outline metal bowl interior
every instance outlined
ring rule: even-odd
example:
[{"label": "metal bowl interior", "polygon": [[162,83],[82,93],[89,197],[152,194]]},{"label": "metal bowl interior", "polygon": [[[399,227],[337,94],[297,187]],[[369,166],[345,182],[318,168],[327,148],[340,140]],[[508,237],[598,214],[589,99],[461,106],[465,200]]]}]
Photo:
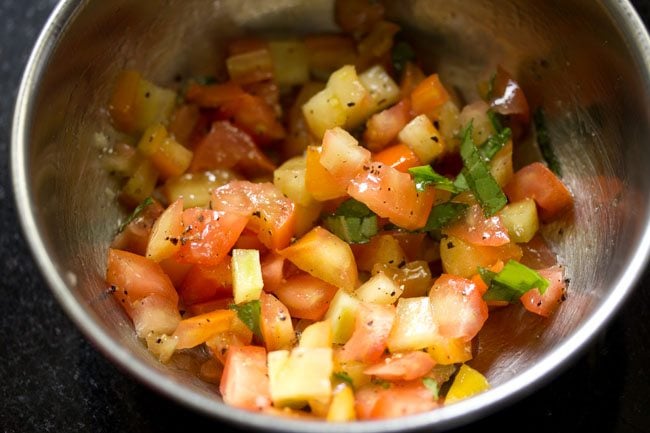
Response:
[{"label": "metal bowl interior", "polygon": [[[493,389],[474,398],[428,413],[399,420],[338,425],[282,419],[244,412],[224,406],[215,388],[189,374],[158,363],[135,337],[130,321],[105,291],[104,272],[106,250],[122,212],[111,195],[118,185],[100,166],[96,133],[112,134],[105,109],[115,76],[124,67],[136,68],[156,83],[171,82],[176,75],[214,73],[222,58],[226,40],[248,32],[283,35],[335,30],[331,1],[169,0],[163,2],[109,1],[63,1],[50,19],[33,52],[21,86],[14,119],[12,165],[15,193],[24,231],[43,274],[63,307],[89,339],[105,354],[132,375],[175,400],[220,419],[262,430],[306,432],[317,431],[394,431],[421,428],[440,430],[466,423],[527,394],[551,378],[574,357],[607,322],[633,288],[646,263],[649,242],[650,154],[647,150],[650,122],[650,45],[646,31],[628,1],[578,1],[474,0],[470,1],[412,0],[390,3],[389,15],[403,26],[424,53],[430,73],[435,71],[467,101],[476,97],[475,84],[499,63],[515,74],[534,106],[544,106],[551,137],[577,204],[572,217],[545,230],[569,272],[569,297],[552,319],[542,320],[513,307],[494,313],[480,336],[479,356],[472,363],[487,375]],[[529,149],[518,156],[521,162],[535,154]]]}]

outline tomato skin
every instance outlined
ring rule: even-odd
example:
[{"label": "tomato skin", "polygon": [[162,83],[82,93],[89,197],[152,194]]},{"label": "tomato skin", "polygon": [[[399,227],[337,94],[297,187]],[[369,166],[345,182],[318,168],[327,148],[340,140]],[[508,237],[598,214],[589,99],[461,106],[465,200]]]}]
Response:
[{"label": "tomato skin", "polygon": [[248,218],[240,215],[199,208],[189,208],[184,210],[182,218],[185,229],[180,240],[181,246],[177,254],[178,261],[184,263],[190,263],[209,266],[216,266],[228,257],[228,253],[233,247],[248,221]]},{"label": "tomato skin", "polygon": [[408,173],[408,169],[414,167],[421,165],[421,162],[417,156],[407,145],[401,143],[385,148],[374,156],[374,161],[379,162],[396,169],[401,172]]},{"label": "tomato skin", "polygon": [[254,183],[246,181],[232,181],[227,184],[213,190],[211,203],[213,209],[236,214],[248,219],[247,228],[258,234],[259,240],[267,247],[271,249],[283,248],[288,245],[294,232],[295,222],[295,206],[292,201],[287,198],[271,183]]},{"label": "tomato skin", "polygon": [[338,289],[334,286],[323,281],[308,274],[301,274],[290,278],[276,289],[274,293],[278,298],[288,309],[292,317],[312,320],[316,321],[321,320],[328,309],[331,300]]},{"label": "tomato skin", "polygon": [[457,237],[471,244],[483,246],[501,246],[509,243],[510,239],[507,230],[498,215],[486,218],[484,215],[480,205],[476,204],[469,208],[464,218],[451,225],[443,230],[448,234]]},{"label": "tomato skin", "polygon": [[263,154],[246,132],[226,121],[217,121],[212,123],[209,132],[201,138],[199,142],[195,145],[193,158],[189,168],[189,172],[200,172],[217,169],[229,169],[234,168],[242,171],[247,174],[254,175],[272,172],[276,166]]},{"label": "tomato skin", "polygon": [[257,346],[230,346],[227,353],[219,389],[225,403],[235,407],[255,411],[263,410],[271,406],[268,372],[266,361],[266,352],[264,348]]},{"label": "tomato skin", "polygon": [[414,351],[412,352],[395,354],[365,369],[363,374],[375,376],[381,379],[390,381],[407,380],[413,380],[421,377],[427,374],[434,367],[436,363],[427,353],[420,351]]},{"label": "tomato skin", "polygon": [[429,411],[439,406],[439,402],[433,399],[431,391],[426,388],[421,380],[416,380],[412,381],[395,383],[386,388],[379,385],[370,384],[362,387],[355,393],[355,407],[359,420],[384,419],[402,417],[407,415]]},{"label": "tomato skin", "polygon": [[440,81],[438,74],[432,74],[417,85],[411,94],[411,103],[413,110],[416,114],[425,114],[429,115],[449,100],[450,98],[448,93]]},{"label": "tomato skin", "polygon": [[189,305],[206,302],[216,298],[232,295],[232,280],[230,262],[226,260],[215,266],[208,266],[194,265],[188,273],[179,288],[179,294],[185,305]]},{"label": "tomato skin", "polygon": [[516,81],[500,66],[498,66],[494,81],[493,92],[493,96],[489,106],[498,113],[505,115],[516,115],[523,124],[527,125],[530,119],[530,112],[528,102],[522,89]]},{"label": "tomato skin", "polygon": [[109,248],[106,280],[108,284],[117,288],[114,292],[127,312],[131,312],[131,305],[135,302],[150,295],[157,295],[168,299],[173,303],[178,303],[178,295],[171,281],[158,264],[142,256],[125,251]]},{"label": "tomato skin", "polygon": [[439,334],[447,338],[460,338],[466,341],[470,340],[480,331],[488,316],[488,308],[486,303],[482,298],[482,293],[471,280],[448,274],[442,274],[434,283],[429,295],[433,312],[434,321],[437,325]]},{"label": "tomato skin", "polygon": [[323,201],[347,196],[346,189],[347,185],[340,184],[336,177],[331,174],[320,162],[320,158],[322,153],[322,146],[308,146],[306,153],[306,163],[305,182],[307,190],[316,200]]},{"label": "tomato skin", "polygon": [[549,285],[543,295],[540,294],[538,289],[531,289],[519,298],[523,306],[529,311],[544,317],[549,317],[565,299],[566,291],[566,284],[563,278],[563,268],[558,265],[549,268],[538,270],[538,273],[549,281]]},{"label": "tomato skin", "polygon": [[393,106],[371,116],[366,125],[366,129],[364,133],[364,140],[368,148],[372,151],[379,151],[395,140],[402,128],[412,119],[410,102],[408,99],[404,99]]},{"label": "tomato skin", "polygon": [[400,227],[411,230],[421,228],[425,225],[435,197],[435,189],[429,188],[423,192],[418,192],[410,175],[378,162],[374,162],[369,165],[368,170],[364,170],[352,180],[347,190],[349,195],[367,206],[381,217],[387,218],[393,223]]},{"label": "tomato skin", "polygon": [[366,303],[361,303],[356,316],[355,324],[355,328],[350,338],[343,347],[340,353],[340,359],[346,361],[360,361],[366,363],[373,363],[378,361],[386,349],[388,339],[395,317],[395,307],[392,305],[385,305]]},{"label": "tomato skin", "polygon": [[111,248],[127,251],[144,256],[145,255],[148,242],[154,223],[163,212],[164,210],[162,206],[158,201],[154,200],[153,203],[147,206],[116,236],[111,244]]},{"label": "tomato skin", "polygon": [[285,280],[284,272],[285,258],[282,256],[274,252],[270,252],[261,260],[262,276],[264,284],[264,290],[269,293],[274,293],[281,285]]},{"label": "tomato skin", "polygon": [[573,198],[570,192],[558,177],[542,163],[535,162],[524,167],[517,171],[511,181],[504,187],[504,191],[510,202],[515,202],[527,198],[532,198],[536,203],[540,212],[541,219],[545,222],[553,221],[561,216],[573,206]]},{"label": "tomato skin", "polygon": [[201,107],[208,108],[217,108],[225,103],[242,97],[245,93],[241,86],[233,82],[225,82],[227,83],[207,85],[191,84],[188,88],[185,96],[187,101],[192,102]]}]

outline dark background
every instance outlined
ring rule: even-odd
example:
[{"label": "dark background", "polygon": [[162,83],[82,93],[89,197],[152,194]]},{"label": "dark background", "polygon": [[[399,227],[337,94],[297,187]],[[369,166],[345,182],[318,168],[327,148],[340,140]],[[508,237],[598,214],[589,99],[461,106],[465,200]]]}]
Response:
[{"label": "dark background", "polygon": [[[235,430],[180,406],[150,390],[116,368],[88,343],[63,312],[41,278],[22,237],[16,217],[8,169],[10,129],[14,101],[24,65],[41,28],[57,1],[51,0],[0,0],[0,204],[0,284],[2,288],[0,306],[0,428],[5,432],[150,432]],[[650,432],[650,289],[650,271],[646,273],[641,283],[614,320],[581,357],[553,381],[530,396],[486,418],[455,431],[455,433],[482,431],[569,432]],[[650,0],[634,0],[634,4],[646,23],[650,21]]]}]

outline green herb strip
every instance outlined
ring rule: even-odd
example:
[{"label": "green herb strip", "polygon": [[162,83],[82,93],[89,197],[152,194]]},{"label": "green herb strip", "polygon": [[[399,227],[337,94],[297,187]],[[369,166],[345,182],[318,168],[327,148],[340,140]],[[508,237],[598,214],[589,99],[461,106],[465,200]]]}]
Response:
[{"label": "green herb strip", "polygon": [[485,269],[479,269],[480,276],[489,286],[488,291],[484,294],[483,299],[487,301],[501,301],[514,302],[521,296],[528,291],[536,288],[543,295],[549,285],[549,281],[543,277],[536,271],[514,260],[509,260],[504,267],[498,274]]},{"label": "green herb strip", "polygon": [[260,326],[261,307],[258,299],[240,304],[232,304],[228,307],[237,313],[238,318],[258,337],[262,337]]},{"label": "green herb strip", "polygon": [[148,197],[142,201],[134,210],[130,216],[120,225],[118,229],[118,233],[122,232],[132,221],[139,217],[144,210],[149,206],[153,204],[154,202],[152,197]]},{"label": "green herb strip", "polygon": [[488,167],[472,140],[472,124],[470,123],[465,130],[461,144],[460,151],[464,166],[462,173],[469,187],[482,207],[486,217],[492,216],[507,204],[507,198],[496,181],[492,176]]}]

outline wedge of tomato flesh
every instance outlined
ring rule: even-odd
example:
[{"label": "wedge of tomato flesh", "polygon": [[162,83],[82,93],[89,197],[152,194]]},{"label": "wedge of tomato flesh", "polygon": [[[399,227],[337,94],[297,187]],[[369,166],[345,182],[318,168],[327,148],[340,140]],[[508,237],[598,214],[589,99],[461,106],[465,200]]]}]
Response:
[{"label": "wedge of tomato flesh", "polygon": [[369,367],[364,370],[364,374],[374,376],[384,380],[395,381],[413,380],[422,377],[428,373],[436,364],[430,355],[425,352],[419,351],[413,351],[411,352],[394,354]]},{"label": "wedge of tomato flesh", "polygon": [[400,143],[388,147],[374,155],[374,161],[379,162],[392,167],[401,172],[408,172],[408,169],[422,164],[416,154],[406,144]]},{"label": "wedge of tomato flesh", "polygon": [[395,307],[392,305],[385,305],[366,303],[361,303],[357,312],[355,323],[355,327],[351,337],[345,344],[340,354],[340,359],[348,361],[360,361],[366,363],[373,363],[378,361],[386,349],[388,340],[393,323],[395,319]]},{"label": "wedge of tomato flesh", "polygon": [[444,229],[446,234],[454,236],[474,245],[487,246],[501,246],[509,243],[510,239],[508,231],[497,214],[486,218],[480,205],[477,204],[470,207],[464,217],[457,222]]},{"label": "wedge of tomato flesh", "polygon": [[512,180],[504,187],[504,191],[510,202],[515,202],[527,198],[532,198],[537,205],[540,212],[541,219],[545,222],[553,221],[561,216],[573,206],[573,197],[567,188],[557,176],[543,164],[539,162],[535,162],[522,168],[516,172]]},{"label": "wedge of tomato flesh", "polygon": [[288,279],[276,289],[274,293],[278,298],[288,309],[292,317],[312,320],[316,321],[321,319],[329,308],[330,302],[338,289],[334,286],[323,281],[308,274],[300,274],[292,277]]},{"label": "wedge of tomato flesh", "polygon": [[159,264],[137,254],[111,248],[108,255],[107,274],[107,283],[116,289],[112,290],[129,313],[131,304],[150,295],[157,295],[168,299],[173,303],[178,303],[178,295],[171,281],[161,268]]},{"label": "wedge of tomato flesh", "polygon": [[191,305],[205,302],[220,297],[232,296],[232,282],[230,261],[225,260],[215,266],[210,266],[194,265],[187,274],[179,288],[179,294],[185,305]]},{"label": "wedge of tomato flesh", "polygon": [[216,310],[211,312],[189,318],[181,321],[174,332],[173,336],[179,339],[176,348],[177,350],[191,348],[203,343],[215,335],[229,329],[236,315],[235,311],[229,310]]},{"label": "wedge of tomato flesh", "polygon": [[234,213],[227,213],[200,208],[189,208],[184,211],[182,217],[183,224],[185,228],[179,241],[181,246],[177,254],[178,261],[184,263],[190,263],[208,266],[216,266],[228,257],[228,253],[233,247],[248,221],[247,217]]},{"label": "wedge of tomato flesh", "polygon": [[434,409],[440,405],[438,401],[434,399],[431,391],[427,389],[421,380],[413,380],[415,381],[400,382],[392,384],[386,388],[380,385],[370,384],[359,389],[355,394],[355,407],[359,420],[384,419],[397,418],[413,414],[425,412]]},{"label": "wedge of tomato flesh", "polygon": [[373,162],[351,181],[347,191],[350,196],[365,204],[378,215],[385,218],[397,226],[410,230],[422,228],[426,224],[435,196],[435,189],[429,188],[423,192],[418,192],[410,175],[399,171],[394,168],[378,162]]},{"label": "wedge of tomato flesh", "polygon": [[382,149],[395,140],[398,134],[411,119],[412,117],[410,110],[410,102],[407,98],[393,106],[378,113],[373,115],[366,123],[366,130],[364,133],[364,140],[370,150],[377,151]]},{"label": "wedge of tomato flesh", "polygon": [[292,201],[287,198],[272,183],[254,183],[247,181],[233,181],[212,191],[212,208],[217,211],[230,212],[241,216],[247,219],[247,228],[257,234],[261,242],[270,249],[284,248],[288,245],[294,232],[295,222],[295,207]]},{"label": "wedge of tomato flesh", "polygon": [[470,340],[480,331],[488,316],[488,306],[482,298],[481,292],[471,280],[453,275],[443,273],[434,283],[429,294],[434,321],[437,325],[439,334],[447,338],[460,338],[466,341]]},{"label": "wedge of tomato flesh", "polygon": [[266,361],[266,352],[263,347],[255,346],[230,346],[227,352],[222,378],[220,384],[220,391],[225,403],[235,407],[255,411],[261,411],[271,405],[268,372]]},{"label": "wedge of tomato flesh", "polygon": [[562,267],[558,265],[537,271],[541,276],[547,279],[550,283],[543,295],[536,289],[531,289],[519,298],[522,304],[527,310],[544,317],[549,317],[559,306],[565,300],[566,292],[566,284],[564,280]]}]

